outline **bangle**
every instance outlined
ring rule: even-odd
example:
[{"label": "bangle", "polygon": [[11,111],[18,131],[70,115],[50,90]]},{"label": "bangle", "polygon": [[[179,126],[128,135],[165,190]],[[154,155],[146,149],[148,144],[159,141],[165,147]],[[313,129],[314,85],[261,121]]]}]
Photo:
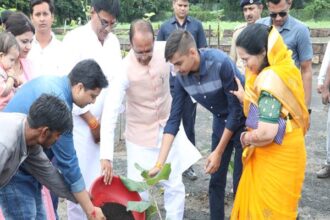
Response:
[{"label": "bangle", "polygon": [[88,126],[91,127],[89,128],[93,130],[96,129],[99,125],[98,120],[95,118],[90,119],[92,120],[88,120]]},{"label": "bangle", "polygon": [[157,168],[162,169],[163,167],[163,165],[159,162],[157,162],[155,166]]}]

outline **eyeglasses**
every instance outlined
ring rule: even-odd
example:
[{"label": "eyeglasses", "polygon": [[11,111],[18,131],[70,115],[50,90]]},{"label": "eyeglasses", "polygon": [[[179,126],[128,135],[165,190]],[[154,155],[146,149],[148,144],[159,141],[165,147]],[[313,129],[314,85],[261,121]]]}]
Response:
[{"label": "eyeglasses", "polygon": [[272,18],[276,18],[278,14],[280,17],[284,17],[287,16],[288,12],[286,11],[281,11],[283,12],[275,13],[273,12],[268,15]]},{"label": "eyeglasses", "polygon": [[102,28],[103,29],[107,29],[105,28],[110,27],[110,29],[116,28],[115,27],[117,23],[116,19],[115,19],[109,23],[107,20],[103,19],[99,16],[99,13],[96,13],[99,20],[101,24]]}]

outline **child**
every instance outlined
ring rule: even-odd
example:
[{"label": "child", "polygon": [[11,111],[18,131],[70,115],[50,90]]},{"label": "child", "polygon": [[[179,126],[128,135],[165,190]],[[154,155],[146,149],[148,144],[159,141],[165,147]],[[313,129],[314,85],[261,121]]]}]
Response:
[{"label": "child", "polygon": [[21,84],[12,68],[18,58],[19,54],[19,46],[15,38],[11,33],[7,32],[2,32],[0,35],[0,111],[5,107],[14,94],[15,88]]},{"label": "child", "polygon": [[209,193],[211,220],[224,220],[224,201],[227,171],[233,149],[235,149],[234,170],[233,174],[234,192],[235,193],[241,173],[242,166],[241,159],[242,150],[239,138],[244,128],[245,117],[244,119],[242,108],[237,98],[232,95],[229,91],[238,89],[235,80],[235,76],[242,77],[240,73],[231,60],[224,52],[216,49],[197,49],[196,44],[192,36],[189,32],[182,30],[175,30],[167,39],[165,51],[165,59],[173,64],[177,73],[170,116],[164,129],[164,133],[160,153],[157,161],[155,161],[156,166],[148,173],[153,176],[161,169],[159,169],[165,162],[173,140],[179,129],[184,104],[183,100],[188,96],[192,96],[197,102],[210,111],[213,115],[212,153],[208,156],[205,168],[205,172],[211,174],[211,178],[209,188]]}]

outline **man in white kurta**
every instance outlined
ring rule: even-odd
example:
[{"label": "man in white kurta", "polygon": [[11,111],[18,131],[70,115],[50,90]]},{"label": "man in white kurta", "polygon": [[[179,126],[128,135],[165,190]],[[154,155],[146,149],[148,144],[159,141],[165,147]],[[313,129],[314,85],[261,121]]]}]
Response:
[{"label": "man in white kurta", "polygon": [[[101,67],[108,79],[110,85],[113,78],[118,72],[118,66],[121,61],[121,54],[119,42],[117,38],[111,31],[116,21],[116,18],[119,14],[119,5],[118,0],[100,0],[96,1],[92,1],[91,16],[91,20],[85,25],[77,28],[70,32],[64,37],[63,42],[65,61],[64,71],[69,72],[73,65],[82,60],[90,58],[95,60]],[[74,145],[76,150],[80,168],[86,184],[86,188],[89,188],[93,182],[101,173],[101,169],[99,159],[100,148],[99,147],[99,131],[100,127],[98,123],[101,117],[102,113],[104,99],[107,89],[104,89],[97,98],[95,103],[83,109],[74,106],[73,113],[74,128],[73,131]],[[87,218],[80,206],[68,201],[67,211],[68,210],[68,220],[82,220]]]},{"label": "man in white kurta", "polygon": [[[163,129],[170,114],[171,98],[169,87],[169,82],[170,64],[166,62],[164,56],[165,42],[154,42],[154,35],[151,24],[143,20],[139,20],[132,23],[130,34],[131,46],[132,48],[122,62],[123,73],[115,78],[106,98],[101,123],[101,159],[102,163],[109,162],[109,168],[112,174],[112,168],[114,141],[114,134],[117,117],[120,111],[122,101],[126,94],[126,121],[125,134],[127,153],[127,174],[128,178],[138,181],[142,180],[140,173],[133,165],[137,163],[145,169],[149,169],[153,167],[158,155],[163,133]],[[168,162],[171,163],[172,170],[169,180],[162,182],[164,189],[164,202],[167,219],[175,220],[179,220],[183,219],[185,195],[185,188],[182,182],[182,172],[198,160],[201,156],[196,149],[187,138],[182,128],[177,136],[175,147],[172,148]],[[147,194],[143,193],[141,198],[148,199]],[[104,179],[107,181],[107,174]]]},{"label": "man in white kurta", "polygon": [[31,62],[33,73],[33,77],[36,77],[44,75],[61,75],[68,74],[60,72],[60,66],[62,62],[62,57],[64,52],[62,47],[62,43],[58,40],[52,31],[51,27],[54,21],[54,12],[55,8],[52,1],[35,1],[30,5],[31,15],[31,20],[35,29],[35,35],[33,39],[30,52],[28,54],[28,58]]}]

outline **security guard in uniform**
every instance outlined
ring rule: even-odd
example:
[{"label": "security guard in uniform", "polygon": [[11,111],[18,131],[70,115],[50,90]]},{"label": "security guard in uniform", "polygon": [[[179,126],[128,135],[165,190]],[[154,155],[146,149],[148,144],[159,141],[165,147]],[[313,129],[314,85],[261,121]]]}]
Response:
[{"label": "security guard in uniform", "polygon": [[237,37],[241,32],[247,25],[255,23],[257,20],[261,18],[261,14],[263,9],[263,4],[262,6],[261,0],[241,0],[240,2],[240,6],[242,9],[246,22],[235,29],[233,34],[231,47],[230,52],[230,56],[232,59],[236,64],[236,65],[243,75],[245,71],[243,62],[239,57],[236,50],[236,41]]}]

